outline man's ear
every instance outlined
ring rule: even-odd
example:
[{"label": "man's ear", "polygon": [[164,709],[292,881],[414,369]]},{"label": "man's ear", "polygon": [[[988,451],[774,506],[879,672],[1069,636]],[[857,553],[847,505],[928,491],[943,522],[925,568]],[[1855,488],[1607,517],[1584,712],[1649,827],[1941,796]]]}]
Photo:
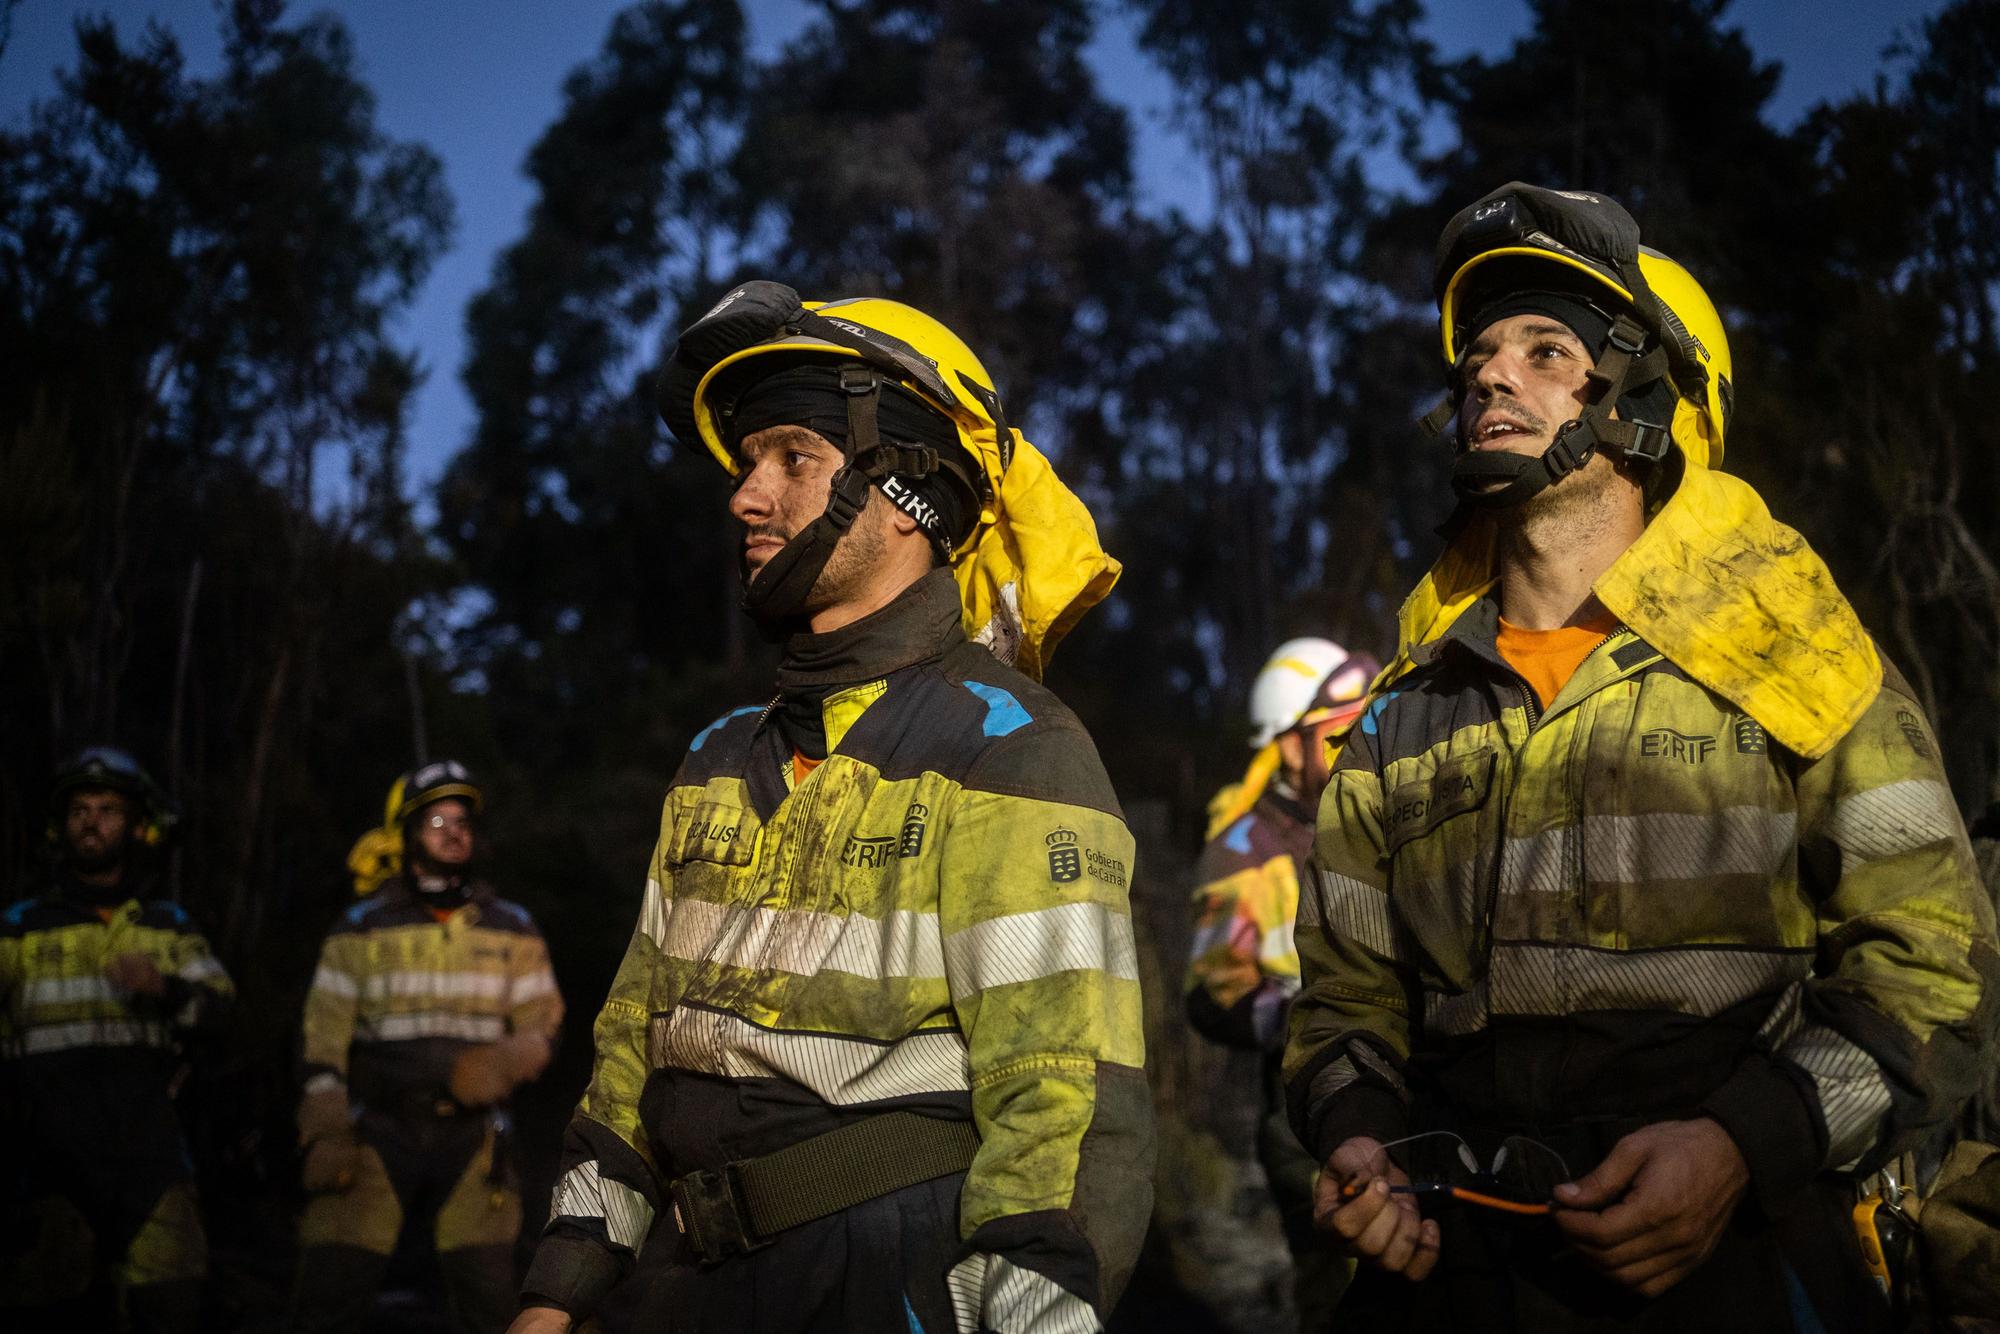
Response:
[{"label": "man's ear", "polygon": [[916,519],[892,501],[877,488],[873,488],[870,493],[871,504],[879,500],[888,511],[889,521],[895,533],[902,536],[915,535],[924,536],[920,525]]}]

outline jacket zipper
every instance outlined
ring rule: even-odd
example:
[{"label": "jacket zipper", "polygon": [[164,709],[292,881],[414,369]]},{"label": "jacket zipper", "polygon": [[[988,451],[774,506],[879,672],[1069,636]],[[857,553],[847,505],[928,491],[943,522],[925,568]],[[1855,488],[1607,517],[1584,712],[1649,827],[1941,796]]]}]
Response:
[{"label": "jacket zipper", "polygon": [[[1488,981],[1487,1018],[1491,1018],[1491,955],[1494,931],[1494,921],[1503,873],[1507,820],[1507,808],[1510,803],[1513,776],[1510,771],[1507,782],[1508,790],[1499,794],[1494,854],[1486,901],[1482,915],[1475,954],[1484,964]],[[1509,668],[1521,697],[1528,724],[1528,730],[1531,734],[1541,718],[1538,701],[1531,686]]]},{"label": "jacket zipper", "polygon": [[[1511,800],[1512,775],[1510,774],[1508,791],[1501,796],[1493,866],[1477,952],[1485,966],[1488,983],[1488,1021],[1491,1017],[1491,955],[1494,932],[1494,919],[1500,892],[1506,842],[1507,808]],[[1520,674],[1508,667],[1520,693],[1527,721],[1527,732],[1531,735],[1543,717],[1536,693]],[[1604,636],[1584,655],[1585,662],[1616,634],[1621,627],[1616,627]]]}]

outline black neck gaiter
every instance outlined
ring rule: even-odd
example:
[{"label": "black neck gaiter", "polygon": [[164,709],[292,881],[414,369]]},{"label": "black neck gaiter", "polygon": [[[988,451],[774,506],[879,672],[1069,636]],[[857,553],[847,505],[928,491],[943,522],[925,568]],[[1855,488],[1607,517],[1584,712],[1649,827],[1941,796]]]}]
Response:
[{"label": "black neck gaiter", "polygon": [[842,689],[881,678],[904,667],[939,657],[963,636],[958,588],[949,570],[937,569],[919,578],[885,607],[842,628],[822,634],[798,632],[787,638],[776,677],[780,696],[773,718],[789,745],[809,758],[823,759],[827,752],[822,709],[824,699]]},{"label": "black neck gaiter", "polygon": [[116,883],[108,885],[95,885],[79,880],[69,868],[64,868],[59,875],[59,883],[63,896],[84,906],[94,909],[115,907],[136,896],[129,867]]}]

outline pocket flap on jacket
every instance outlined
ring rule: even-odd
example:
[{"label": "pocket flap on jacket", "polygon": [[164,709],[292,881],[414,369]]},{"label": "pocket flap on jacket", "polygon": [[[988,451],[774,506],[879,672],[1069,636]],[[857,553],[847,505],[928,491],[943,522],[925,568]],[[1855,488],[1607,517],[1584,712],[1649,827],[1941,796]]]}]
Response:
[{"label": "pocket flap on jacket", "polygon": [[1392,791],[1383,813],[1385,843],[1390,854],[1412,840],[1431,832],[1447,819],[1483,806],[1489,794],[1495,762],[1495,752],[1491,747],[1450,758],[1441,763],[1430,778],[1399,785]]},{"label": "pocket flap on jacket", "polygon": [[702,861],[731,866],[746,865],[751,861],[760,827],[753,812],[742,806],[720,801],[704,801],[697,804],[676,831],[668,859],[673,864]]}]

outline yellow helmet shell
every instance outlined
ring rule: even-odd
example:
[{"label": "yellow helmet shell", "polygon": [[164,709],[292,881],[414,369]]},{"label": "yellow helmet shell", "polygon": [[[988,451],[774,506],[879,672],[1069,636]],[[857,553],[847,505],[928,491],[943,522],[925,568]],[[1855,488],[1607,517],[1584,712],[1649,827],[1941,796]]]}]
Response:
[{"label": "yellow helmet shell", "polygon": [[383,828],[392,829],[399,827],[404,806],[403,797],[407,782],[408,775],[401,775],[394,781],[385,801],[383,821]]},{"label": "yellow helmet shell", "polygon": [[[1733,363],[1723,322],[1710,297],[1683,265],[1660,252],[1641,245],[1637,256],[1640,272],[1676,328],[1663,331],[1690,346],[1708,374],[1701,398],[1691,398],[1683,385],[1675,385],[1681,391],[1669,432],[1694,466],[1720,468],[1733,392]],[[1456,328],[1468,277],[1485,264],[1505,258],[1525,259],[1558,266],[1573,274],[1581,274],[1617,298],[1623,309],[1636,310],[1632,292],[1604,267],[1581,257],[1533,245],[1506,245],[1472,255],[1450,278],[1440,300],[1440,328],[1442,351],[1447,364],[1455,364],[1462,351],[1456,344]]]},{"label": "yellow helmet shell", "polygon": [[1700,402],[1683,394],[1676,409],[1672,435],[1696,466],[1720,469],[1723,461],[1725,436],[1734,396],[1733,361],[1724,323],[1710,297],[1688,270],[1673,259],[1642,246],[1638,263],[1646,281],[1670,318],[1681,326],[1677,331],[1693,347],[1709,375]]},{"label": "yellow helmet shell", "polygon": [[[958,427],[961,443],[977,458],[972,434],[998,427],[993,379],[977,356],[947,326],[910,306],[888,298],[864,297],[801,303],[837,327],[849,323],[906,346],[918,361],[909,362],[909,373],[894,377],[898,383],[949,416]],[[864,355],[860,336],[852,346],[806,334],[786,334],[741,349],[717,361],[702,377],[694,392],[693,411],[701,442],[722,467],[734,477],[740,466],[726,441],[713,391],[724,372],[753,358],[779,355],[799,359],[850,359]]]},{"label": "yellow helmet shell", "polygon": [[385,808],[384,827],[399,829],[408,817],[433,802],[454,797],[466,800],[476,814],[483,810],[483,794],[464,765],[455,760],[447,759],[426,763],[398,778],[390,791]]}]

